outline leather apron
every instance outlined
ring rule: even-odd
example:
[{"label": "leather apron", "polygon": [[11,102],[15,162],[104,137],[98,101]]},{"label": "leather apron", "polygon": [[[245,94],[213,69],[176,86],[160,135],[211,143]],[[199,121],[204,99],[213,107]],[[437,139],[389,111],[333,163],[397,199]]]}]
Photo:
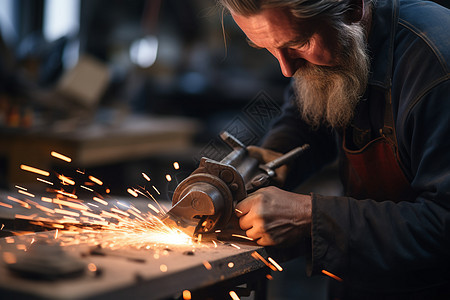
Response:
[{"label": "leather apron", "polygon": [[358,150],[350,150],[346,144],[346,134],[343,135],[343,158],[341,162],[341,169],[343,182],[346,195],[358,199],[373,199],[378,201],[389,200],[396,202],[405,200],[412,201],[418,195],[413,190],[400,165],[398,157],[398,150],[393,117],[390,93],[385,98],[385,103],[383,128],[380,129],[380,136],[374,139]]}]

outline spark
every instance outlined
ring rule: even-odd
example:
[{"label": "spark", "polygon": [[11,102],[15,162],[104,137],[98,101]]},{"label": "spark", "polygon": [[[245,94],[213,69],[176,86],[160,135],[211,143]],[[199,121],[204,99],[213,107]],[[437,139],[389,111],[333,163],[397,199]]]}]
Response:
[{"label": "spark", "polygon": [[151,181],[150,177],[146,174],[142,172],[142,176],[148,181]]},{"label": "spark", "polygon": [[184,290],[183,293],[183,300],[189,300],[193,299],[191,297],[191,292],[188,290]]},{"label": "spark", "polygon": [[110,193],[110,189],[108,188],[107,187],[105,191],[108,195]]},{"label": "spark", "polygon": [[232,246],[238,249],[241,249],[239,246],[231,243],[230,246]]},{"label": "spark", "polygon": [[84,205],[68,201],[64,200],[57,199],[53,199],[53,203],[58,204],[60,204],[74,209],[81,210],[87,210],[88,208]]},{"label": "spark", "polygon": [[13,206],[12,205],[1,202],[0,201],[0,206],[2,206],[8,208],[13,208]]},{"label": "spark", "polygon": [[267,274],[266,277],[268,280],[273,280],[273,277],[269,274]]},{"label": "spark", "polygon": [[39,181],[50,185],[54,185],[52,182],[48,181],[45,180],[40,178],[35,178]]},{"label": "spark", "polygon": [[87,177],[93,182],[99,185],[103,185],[103,182],[95,177],[90,175],[90,176]]},{"label": "spark", "polygon": [[203,264],[207,270],[211,270],[212,268],[211,264],[207,261],[203,261]]},{"label": "spark", "polygon": [[268,262],[267,261],[264,257],[261,256],[258,252],[254,251],[251,255],[256,259],[259,259],[260,260],[267,266],[272,270],[274,271],[278,271],[277,270],[273,265]]},{"label": "spark", "polygon": [[161,212],[154,206],[150,203],[148,203],[147,206],[151,209],[158,214]]},{"label": "spark", "polygon": [[213,243],[215,248],[217,248],[217,244],[213,239],[212,242]]},{"label": "spark", "polygon": [[321,272],[326,275],[338,281],[343,282],[343,279],[335,275],[328,271],[324,270],[321,271]]},{"label": "spark", "polygon": [[170,174],[166,174],[166,179],[169,183],[172,179]]},{"label": "spark", "polygon": [[161,264],[160,267],[160,271],[163,272],[167,272],[168,268],[165,264]]},{"label": "spark", "polygon": [[268,257],[269,262],[271,262],[277,269],[277,270],[281,272],[282,270],[283,272],[283,269],[275,260],[270,257]]},{"label": "spark", "polygon": [[27,189],[23,187],[16,185],[15,184],[15,188],[25,191],[27,191]]},{"label": "spark", "polygon": [[235,293],[237,292],[231,291],[229,293],[230,297],[234,300],[240,300],[239,296]]},{"label": "spark", "polygon": [[158,193],[159,196],[160,194],[160,193],[158,189],[154,186],[152,184],[152,188]]},{"label": "spark", "polygon": [[249,240],[252,241],[254,241],[254,239],[247,236],[236,234],[232,234],[233,237],[236,237]]},{"label": "spark", "polygon": [[97,197],[93,197],[93,200],[98,202],[106,206],[107,204],[108,206],[108,202],[101,199]]},{"label": "spark", "polygon": [[175,162],[173,163],[174,169],[178,170],[180,167],[179,163],[177,162]]},{"label": "spark", "polygon": [[97,270],[97,266],[93,263],[89,263],[87,267],[89,271],[94,272],[98,271]]},{"label": "spark", "polygon": [[57,239],[58,235],[58,229],[56,229],[54,239]]},{"label": "spark", "polygon": [[235,207],[235,211],[241,214],[242,214],[244,213],[240,210],[236,208]]},{"label": "spark", "polygon": [[72,160],[71,158],[57,152],[53,151],[51,152],[51,156],[52,156],[56,158],[60,159],[67,162],[71,162]]},{"label": "spark", "polygon": [[18,199],[11,196],[7,196],[7,199],[14,202],[18,203],[23,207],[28,208],[28,209],[32,207],[27,203],[23,201]]},{"label": "spark", "polygon": [[51,174],[47,171],[46,171],[36,168],[26,165],[21,164],[20,167],[22,170],[38,174],[43,176],[47,176],[47,177]]},{"label": "spark", "polygon": [[58,175],[58,177],[62,182],[64,184],[75,185],[75,181],[74,181],[71,179],[63,175]]},{"label": "spark", "polygon": [[94,190],[83,185],[80,185],[80,187],[91,192],[94,192]]},{"label": "spark", "polygon": [[75,171],[81,174],[85,174],[85,172],[81,170],[78,169]]},{"label": "spark", "polygon": [[78,198],[78,196],[74,194],[65,192],[64,191],[56,190],[56,192],[65,196],[67,196],[71,198],[76,199]]},{"label": "spark", "polygon": [[229,262],[228,265],[229,268],[233,268],[234,267],[234,263],[233,262]]},{"label": "spark", "polygon": [[0,230],[4,230],[3,229],[5,226],[3,223],[0,229]]},{"label": "spark", "polygon": [[30,193],[23,190],[18,190],[18,192],[27,196],[31,197],[35,197],[35,195]]},{"label": "spark", "polygon": [[138,193],[134,190],[130,188],[128,188],[127,191],[128,193],[135,197],[138,197]]},{"label": "spark", "polygon": [[113,208],[111,208],[111,212],[112,211],[125,216],[128,217],[131,215],[119,209]]}]

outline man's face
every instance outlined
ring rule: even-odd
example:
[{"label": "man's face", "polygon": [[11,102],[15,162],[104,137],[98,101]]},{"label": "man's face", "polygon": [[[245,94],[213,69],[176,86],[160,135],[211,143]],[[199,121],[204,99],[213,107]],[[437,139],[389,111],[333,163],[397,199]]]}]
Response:
[{"label": "man's face", "polygon": [[257,14],[248,17],[232,14],[236,23],[247,36],[250,44],[254,47],[267,49],[279,62],[283,75],[287,77],[294,77],[295,87],[303,117],[313,126],[318,126],[323,123],[335,127],[346,127],[352,119],[354,109],[366,86],[368,74],[368,58],[365,52],[365,43],[363,30],[360,24],[339,24],[342,28],[334,29],[322,21],[300,21],[292,16],[291,12],[281,8],[265,9]]},{"label": "man's face", "polygon": [[325,30],[321,24],[311,22],[295,20],[293,16],[285,9],[277,8],[272,9],[267,9],[258,14],[247,17],[233,14],[232,16],[237,24],[246,35],[250,45],[256,48],[260,48],[267,49],[279,62],[283,75],[287,77],[292,77],[298,69],[304,67],[307,63],[323,66],[334,66],[338,64],[336,56],[337,42],[336,35],[329,30]]}]

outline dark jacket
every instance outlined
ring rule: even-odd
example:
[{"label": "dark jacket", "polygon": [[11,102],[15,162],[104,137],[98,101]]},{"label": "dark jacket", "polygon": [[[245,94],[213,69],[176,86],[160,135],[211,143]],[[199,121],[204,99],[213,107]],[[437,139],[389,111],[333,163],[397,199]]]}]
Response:
[{"label": "dark jacket", "polygon": [[[409,293],[418,296],[421,290],[426,294],[441,293],[438,287],[450,286],[450,23],[450,11],[429,1],[407,0],[379,0],[374,3],[373,19],[369,39],[369,52],[371,59],[369,85],[362,103],[369,108],[367,116],[356,115],[355,120],[360,120],[376,134],[376,129],[381,128],[385,97],[391,93],[400,164],[404,173],[418,196],[412,199],[402,199],[379,201],[346,197],[333,197],[314,194],[312,198],[313,210],[310,274],[318,274],[324,269],[339,276],[356,291],[377,295],[381,293],[395,295]],[[291,92],[285,104],[283,116],[275,123],[263,146],[281,152],[285,152],[306,142],[312,144],[310,153],[299,160],[290,179],[298,183],[314,171],[337,158],[342,137],[333,130],[323,127],[314,132],[301,120]]]}]

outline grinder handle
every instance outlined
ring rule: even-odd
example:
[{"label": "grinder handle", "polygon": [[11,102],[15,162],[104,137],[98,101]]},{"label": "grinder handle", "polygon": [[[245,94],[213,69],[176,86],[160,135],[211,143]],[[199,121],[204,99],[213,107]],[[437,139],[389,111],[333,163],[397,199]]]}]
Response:
[{"label": "grinder handle", "polygon": [[268,170],[274,170],[281,166],[290,162],[296,158],[302,153],[311,147],[308,143],[303,145],[304,146],[298,147],[279,157],[265,164],[263,169]]}]

